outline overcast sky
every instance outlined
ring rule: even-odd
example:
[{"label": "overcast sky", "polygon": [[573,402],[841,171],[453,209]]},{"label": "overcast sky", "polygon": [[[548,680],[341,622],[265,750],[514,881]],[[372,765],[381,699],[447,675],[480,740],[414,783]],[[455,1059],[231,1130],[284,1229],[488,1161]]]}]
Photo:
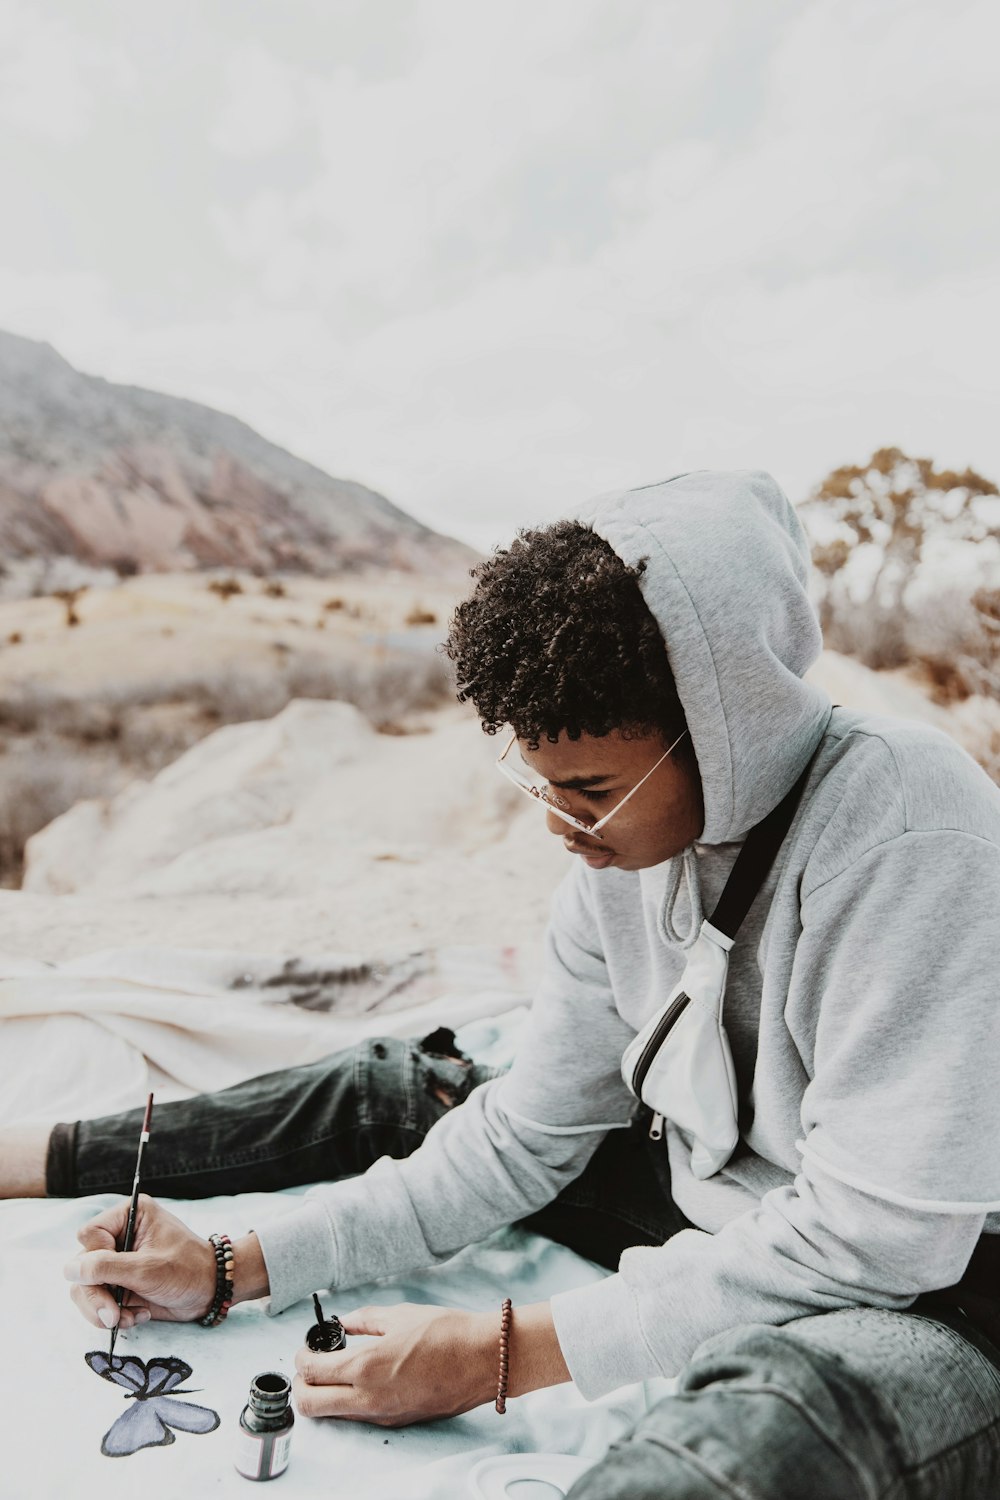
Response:
[{"label": "overcast sky", "polygon": [[889,443],[1000,477],[1000,260],[998,55],[1000,6],[972,0],[299,0],[0,0],[0,327],[49,341],[82,370],[215,404],[333,473],[368,483],[435,526],[484,547],[591,494],[696,467],[767,467],[797,499],[831,467]]}]

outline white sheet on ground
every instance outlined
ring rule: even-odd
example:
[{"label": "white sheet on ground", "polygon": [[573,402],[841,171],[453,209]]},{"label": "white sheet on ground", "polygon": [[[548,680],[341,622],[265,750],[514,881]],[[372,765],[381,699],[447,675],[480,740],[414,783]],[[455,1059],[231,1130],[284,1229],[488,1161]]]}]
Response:
[{"label": "white sheet on ground", "polygon": [[[300,960],[215,952],[127,948],[53,966],[0,957],[0,1121],[86,1117],[137,1104],[152,1086],[161,1100],[225,1086],[260,1072],[314,1060],[370,1034],[419,1035],[443,1024],[453,1027],[465,1052],[493,1065],[509,1060],[523,1012],[523,977],[510,950],[447,950],[370,968],[343,954]],[[176,1355],[192,1365],[191,1399],[219,1411],[222,1425],[207,1436],[177,1432],[175,1443],[114,1460],[101,1456],[100,1440],[122,1410],[123,1393],[88,1370],[82,1355],[107,1346],[107,1337],[86,1325],[69,1300],[61,1268],[76,1250],[75,1230],[113,1200],[105,1197],[0,1203],[0,1345],[4,1356],[3,1403],[8,1434],[0,1492],[14,1500],[65,1500],[65,1496],[245,1496],[247,1483],[231,1465],[238,1418],[253,1376],[271,1368],[288,1372],[314,1314],[306,1301],[270,1319],[258,1303],[239,1306],[220,1330],[156,1323],[122,1336],[115,1352]],[[393,1431],[356,1423],[296,1420],[290,1468],[280,1481],[283,1496],[344,1495],[353,1500],[463,1500],[473,1465],[491,1454],[534,1451],[576,1454],[595,1461],[670,1384],[658,1381],[587,1404],[570,1384],[511,1401],[503,1419],[487,1405],[456,1419]],[[423,1301],[474,1308],[534,1302],[603,1275],[601,1269],[542,1237],[511,1228],[406,1281],[340,1289],[323,1297],[328,1310],[341,1313],[369,1302]],[[199,1232],[242,1233],[295,1200],[300,1188],[280,1194],[251,1194],[170,1205]],[[334,1012],[301,1008],[330,1002]]]},{"label": "white sheet on ground", "polygon": [[[14,1500],[65,1500],[65,1496],[142,1496],[144,1500],[175,1500],[179,1495],[247,1497],[247,1483],[231,1466],[239,1413],[254,1375],[269,1370],[293,1372],[294,1355],[314,1317],[306,1300],[275,1318],[266,1317],[258,1303],[238,1306],[219,1329],[155,1323],[120,1337],[115,1353],[176,1355],[192,1366],[189,1399],[217,1410],[222,1424],[207,1436],[177,1432],[175,1443],[114,1460],[101,1456],[100,1439],[123,1409],[123,1392],[95,1376],[83,1361],[86,1350],[107,1348],[107,1337],[86,1325],[70,1302],[60,1269],[75,1247],[75,1230],[112,1200],[96,1197],[72,1201],[17,1201],[0,1207],[5,1247],[0,1274],[0,1317],[5,1364],[4,1409],[7,1432],[2,1493]],[[658,1382],[626,1389],[590,1405],[569,1384],[511,1401],[503,1418],[489,1404],[451,1420],[394,1430],[347,1422],[295,1419],[290,1468],[280,1481],[282,1496],[343,1496],[355,1500],[462,1500],[473,1464],[494,1453],[521,1451],[573,1453],[596,1460],[669,1384]],[[600,1269],[547,1240],[512,1228],[407,1281],[367,1285],[323,1295],[324,1309],[341,1313],[371,1302],[422,1301],[481,1309],[497,1306],[503,1294],[524,1305],[598,1277]],[[292,1192],[275,1195],[252,1194],[170,1205],[205,1235],[219,1228],[241,1234],[294,1199]]]}]

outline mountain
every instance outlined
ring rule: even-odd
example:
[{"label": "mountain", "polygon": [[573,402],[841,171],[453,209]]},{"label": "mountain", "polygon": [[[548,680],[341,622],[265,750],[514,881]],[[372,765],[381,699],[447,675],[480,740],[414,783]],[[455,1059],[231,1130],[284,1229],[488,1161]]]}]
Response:
[{"label": "mountain", "polygon": [[120,572],[176,571],[223,566],[264,572],[279,570],[327,574],[362,565],[395,566],[420,573],[465,568],[476,558],[471,549],[428,528],[364,485],[334,478],[268,441],[238,419],[188,400],[111,382],[77,371],[50,346],[0,331],[0,566],[11,560],[68,557],[88,566],[117,568]]}]

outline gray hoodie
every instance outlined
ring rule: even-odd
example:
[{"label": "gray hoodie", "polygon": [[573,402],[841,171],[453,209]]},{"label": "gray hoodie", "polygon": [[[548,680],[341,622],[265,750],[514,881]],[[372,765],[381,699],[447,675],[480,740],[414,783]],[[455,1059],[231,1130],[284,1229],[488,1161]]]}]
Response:
[{"label": "gray hoodie", "polygon": [[627,1249],[614,1276],[552,1299],[557,1335],[572,1376],[589,1398],[632,1380],[676,1373],[705,1337],[745,1322],[775,1323],[856,1304],[905,1309],[919,1293],[957,1282],[981,1232],[1000,1232],[1000,792],[949,738],[924,726],[832,708],[822,691],[801,679],[821,645],[807,591],[808,551],[792,506],[766,473],[696,473],[596,502],[583,516],[627,563],[647,559],[642,592],[661,629],[696,751],[706,805],[703,834],[681,857],[636,873],[574,865],[553,898],[544,972],[513,1067],[439,1122],[412,1158],[379,1161],[362,1177],[313,1189],[302,1207],[259,1228],[275,1312],[322,1284],[344,1285],[429,1264],[546,1204],[581,1171],[608,1130],[626,1126],[636,1107],[619,1074],[622,1051],[678,981],[704,912],[711,912],[747,831],[775,806],[817,752],[792,829],[732,951],[724,1012],[740,1090],[740,1145],[721,1173],[701,1181],[690,1172],[689,1139],[666,1123],[675,1202],[694,1225],[660,1247]]}]

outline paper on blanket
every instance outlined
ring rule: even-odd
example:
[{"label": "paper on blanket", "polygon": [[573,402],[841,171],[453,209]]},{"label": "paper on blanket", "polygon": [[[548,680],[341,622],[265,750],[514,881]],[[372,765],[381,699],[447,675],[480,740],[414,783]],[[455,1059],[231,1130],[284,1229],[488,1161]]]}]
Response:
[{"label": "paper on blanket", "polygon": [[353,954],[253,955],[223,951],[144,948],[110,950],[56,965],[0,956],[0,1021],[4,1025],[0,1058],[0,1122],[90,1117],[133,1105],[151,1087],[163,1101],[228,1086],[264,1072],[314,1061],[372,1034],[410,1035],[500,1014],[524,1001],[529,980],[514,949],[453,948],[368,962]]}]

